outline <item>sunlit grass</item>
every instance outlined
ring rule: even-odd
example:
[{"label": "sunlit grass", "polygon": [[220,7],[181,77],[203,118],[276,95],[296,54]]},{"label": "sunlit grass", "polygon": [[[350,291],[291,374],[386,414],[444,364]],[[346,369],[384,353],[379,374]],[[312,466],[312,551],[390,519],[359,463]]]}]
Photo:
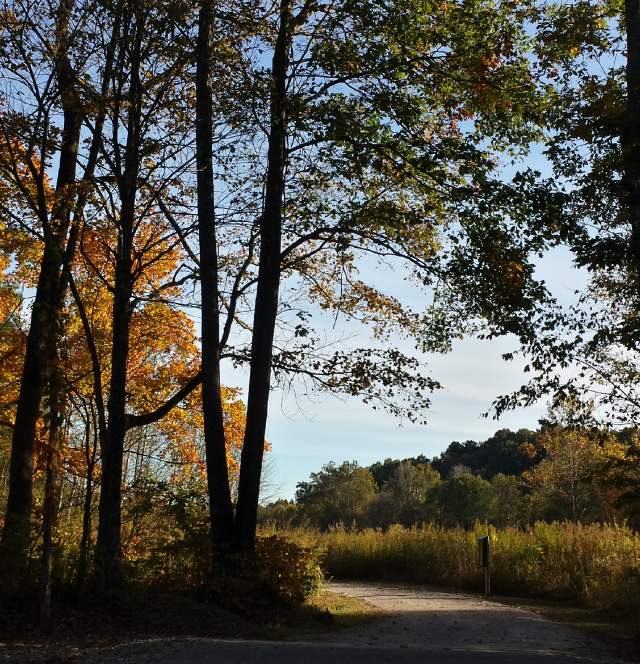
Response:
[{"label": "sunlit grass", "polygon": [[359,531],[337,528],[325,533],[312,530],[293,529],[282,534],[304,545],[325,546],[324,569],[328,575],[338,578],[421,583],[470,590],[481,590],[482,575],[478,565],[477,538],[488,533],[491,538],[491,555],[492,589],[496,594],[570,600],[592,608],[634,612],[640,612],[640,535],[625,526],[613,525],[585,525],[570,523],[538,523],[525,530],[514,528],[497,529],[479,523],[473,530],[447,529],[428,524],[410,529],[395,526],[387,530],[369,529]]},{"label": "sunlit grass", "polygon": [[306,600],[308,605],[332,616],[334,624],[338,628],[354,626],[368,621],[381,615],[383,612],[361,598],[348,596],[336,593],[326,591],[322,591]]}]

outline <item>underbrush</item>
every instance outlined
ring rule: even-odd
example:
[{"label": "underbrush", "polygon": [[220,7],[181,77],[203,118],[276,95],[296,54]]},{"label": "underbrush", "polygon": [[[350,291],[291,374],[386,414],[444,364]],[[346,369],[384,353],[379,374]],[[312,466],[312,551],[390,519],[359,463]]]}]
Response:
[{"label": "underbrush", "polygon": [[221,554],[215,558],[213,571],[210,566],[211,554],[209,538],[173,541],[145,556],[138,557],[135,563],[130,565],[129,574],[139,584],[179,589],[191,589],[220,606],[247,617],[253,617],[256,611],[266,610],[273,605],[299,604],[320,588],[323,576],[320,564],[325,551],[316,545],[304,546],[276,534],[257,538],[255,554],[231,553]]},{"label": "underbrush", "polygon": [[470,530],[445,528],[428,524],[410,529],[394,526],[385,531],[374,529],[358,531],[338,528],[322,533],[313,530],[293,529],[281,534],[303,545],[312,542],[327,548],[323,565],[326,573],[331,576],[350,579],[423,583],[467,590],[481,590],[482,574],[478,564],[478,538],[488,533],[491,539],[491,559],[492,589],[495,594],[568,600],[593,608],[640,614],[640,534],[624,526],[612,525],[585,525],[570,523],[537,523],[526,530],[511,528],[497,529],[480,523]]},{"label": "underbrush", "polygon": [[255,554],[223,554],[216,559],[213,572],[199,588],[202,596],[220,606],[246,618],[260,622],[274,610],[284,611],[302,604],[310,596],[320,590],[323,574],[320,565],[320,557],[323,552],[319,547],[303,546],[282,537],[273,535],[257,539]]},{"label": "underbrush", "polygon": [[[236,610],[227,603],[227,609],[206,590],[178,590],[138,584],[130,581],[117,591],[106,596],[77,591],[73,588],[58,586],[55,591],[50,625],[45,630],[38,622],[37,605],[17,607],[9,612],[3,611],[0,603],[0,641],[4,648],[11,646],[19,647],[24,653],[16,657],[16,661],[31,661],[27,654],[37,654],[36,661],[62,661],[61,648],[67,649],[70,660],[85,651],[108,647],[137,640],[184,637],[217,638],[286,639],[303,634],[322,633],[364,622],[377,614],[369,611],[361,600],[318,594],[301,603],[289,603],[252,589],[253,605],[244,604]],[[234,595],[236,588],[228,587],[229,596]]]},{"label": "underbrush", "polygon": [[[107,592],[101,591],[90,574],[81,582],[76,572],[78,565],[71,552],[63,549],[57,558],[52,579],[52,599],[50,633],[60,635],[79,633],[95,634],[102,632],[109,639],[134,635],[190,634],[196,636],[230,636],[249,633],[267,637],[262,631],[299,622],[326,622],[326,614],[305,601],[320,590],[323,575],[320,565],[324,550],[317,545],[305,546],[275,535],[257,538],[255,553],[226,553],[217,555],[212,564],[210,538],[198,530],[158,540],[128,546],[128,556],[124,558],[120,584]],[[29,574],[15,591],[0,592],[0,638],[29,638],[38,635],[40,598],[39,577],[39,559],[34,556]]]}]

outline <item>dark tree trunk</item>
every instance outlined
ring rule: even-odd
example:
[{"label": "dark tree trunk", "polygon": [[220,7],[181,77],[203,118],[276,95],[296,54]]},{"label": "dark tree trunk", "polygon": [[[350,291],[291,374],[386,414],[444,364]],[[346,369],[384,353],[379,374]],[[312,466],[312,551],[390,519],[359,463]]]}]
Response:
[{"label": "dark tree trunk", "polygon": [[[55,554],[55,546],[54,542],[58,521],[62,481],[61,468],[65,413],[64,397],[60,365],[56,362],[49,381],[48,398],[49,424],[47,458],[43,511],[43,544],[40,585],[40,622],[42,627],[46,629],[50,626],[51,612],[51,589],[53,565]],[[60,360],[57,352],[53,359]]]},{"label": "dark tree trunk", "polygon": [[124,171],[119,179],[119,192],[121,203],[115,273],[112,326],[111,374],[107,407],[108,419],[105,444],[102,449],[102,472],[96,552],[96,573],[99,590],[107,591],[117,587],[121,580],[121,490],[124,442],[127,429],[126,402],[127,372],[133,285],[132,260],[140,154],[141,96],[140,65],[143,25],[143,10],[136,0],[132,0],[130,4],[134,26],[128,98],[127,134],[124,164]]},{"label": "dark tree trunk", "polygon": [[[115,289],[112,318],[113,324],[113,336],[111,358],[111,374],[109,398],[107,406],[108,416],[108,424],[105,443],[102,450],[102,472],[99,511],[98,534],[96,549],[96,571],[100,589],[107,590],[118,585],[120,581],[121,562],[120,558],[121,540],[121,489],[124,441],[126,430],[125,420],[127,367],[129,351],[129,341],[131,293],[131,238],[125,238],[121,236],[116,268]],[[124,218],[124,206],[121,222]]]},{"label": "dark tree trunk", "polygon": [[[43,529],[42,536],[43,544],[40,585],[40,624],[45,629],[49,629],[51,617],[51,595],[52,575],[55,552],[54,538],[57,530],[62,486],[62,457],[64,441],[64,425],[66,417],[66,400],[63,382],[63,361],[67,359],[62,349],[64,325],[61,313],[63,309],[68,284],[66,276],[69,272],[63,269],[60,275],[57,297],[57,314],[50,357],[47,403],[48,407],[48,435],[46,473],[43,507]],[[64,259],[67,269],[75,252],[78,228],[75,222],[70,231]],[[70,208],[66,215],[70,218]]]},{"label": "dark tree trunk", "polygon": [[625,15],[627,27],[627,55],[626,72],[627,94],[627,106],[622,135],[623,162],[624,172],[624,189],[632,231],[631,238],[631,257],[635,270],[635,277],[640,284],[640,0],[625,0]]},{"label": "dark tree trunk", "polygon": [[290,0],[281,0],[279,31],[273,55],[270,112],[270,131],[268,147],[268,162],[264,209],[260,226],[260,251],[258,279],[254,315],[246,426],[242,453],[236,513],[236,544],[241,551],[253,551],[255,544],[256,525],[270,387],[273,344],[278,304],[280,277],[281,232],[285,184],[285,153],[287,126],[286,84],[291,40],[291,13]]},{"label": "dark tree trunk", "polygon": [[84,494],[83,507],[82,530],[79,552],[78,569],[78,584],[81,589],[84,588],[87,578],[88,565],[92,523],[91,512],[93,493],[93,477],[94,473],[98,439],[97,418],[93,416],[92,420],[88,417],[86,422],[85,441],[85,456],[87,477]]},{"label": "dark tree trunk", "polygon": [[212,0],[202,0],[199,17],[197,52],[196,93],[196,147],[200,277],[202,310],[202,397],[207,476],[212,534],[214,550],[229,549],[233,542],[234,516],[229,484],[220,380],[220,348],[218,276],[212,155],[212,95],[210,86],[211,68],[210,35],[212,20]]},{"label": "dark tree trunk", "polygon": [[16,413],[12,439],[8,497],[2,543],[0,550],[0,566],[6,586],[18,586],[25,575],[28,563],[33,493],[33,454],[38,416],[46,378],[46,369],[48,365],[48,351],[56,314],[54,296],[57,291],[60,263],[57,250],[45,245],[31,318],[21,379],[21,386]]},{"label": "dark tree trunk", "polygon": [[33,453],[40,405],[55,344],[56,324],[61,308],[60,283],[66,241],[75,191],[73,185],[76,179],[77,159],[82,119],[81,105],[75,86],[74,75],[68,57],[68,26],[74,0],[62,0],[58,11],[56,30],[56,47],[60,54],[56,63],[57,80],[64,116],[55,199],[50,217],[42,210],[44,246],[37,286],[32,310],[12,440],[9,490],[0,556],[0,568],[7,587],[17,587],[23,578],[28,564],[31,514],[33,499]]}]

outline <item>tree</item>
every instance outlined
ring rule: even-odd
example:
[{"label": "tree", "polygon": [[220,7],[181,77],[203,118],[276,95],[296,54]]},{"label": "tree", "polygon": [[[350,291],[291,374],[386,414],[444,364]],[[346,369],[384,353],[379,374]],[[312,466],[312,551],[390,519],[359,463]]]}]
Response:
[{"label": "tree", "polygon": [[25,343],[25,337],[22,327],[23,323],[21,313],[22,302],[15,278],[10,271],[10,267],[21,245],[15,238],[9,238],[5,227],[0,226],[0,273],[2,280],[0,287],[0,360],[2,364],[2,373],[0,380],[0,502],[3,506],[6,500],[9,481],[9,463],[15,408],[18,398]]},{"label": "tree", "polygon": [[14,425],[14,410],[18,399],[21,371],[24,354],[25,336],[22,327],[21,307],[22,303],[21,298],[13,277],[8,271],[15,252],[8,251],[0,253],[0,270],[3,280],[0,290],[0,357],[2,361],[3,372],[0,384],[0,425],[6,431],[10,432]]},{"label": "tree", "polygon": [[296,501],[300,506],[303,514],[312,523],[323,529],[340,523],[347,526],[363,522],[367,509],[375,495],[375,484],[370,473],[355,462],[344,462],[337,466],[331,461],[316,473],[311,473],[309,481],[298,483],[296,493]]},{"label": "tree", "polygon": [[452,468],[456,465],[462,465],[466,466],[486,479],[490,479],[497,474],[519,475],[533,465],[539,457],[539,446],[537,442],[537,433],[523,428],[515,433],[507,429],[501,429],[484,442],[468,441],[464,443],[452,442],[440,456],[432,460],[432,464],[443,476],[447,476]]},{"label": "tree", "polygon": [[513,476],[498,473],[491,478],[490,482],[494,497],[494,504],[490,519],[491,523],[497,527],[502,528],[509,526],[515,527],[521,526],[529,520],[522,484],[520,480]]},{"label": "tree", "polygon": [[[167,418],[154,432],[187,445],[202,412],[201,402],[189,396],[198,382],[199,363],[193,320],[181,311],[181,286],[197,279],[195,269],[188,269],[188,232],[176,224],[170,207],[188,187],[179,179],[191,165],[188,144],[180,151],[180,130],[191,124],[184,110],[189,108],[189,96],[166,95],[185,78],[185,43],[167,66],[165,35],[177,30],[182,15],[167,3],[141,9],[140,2],[120,2],[105,8],[86,3],[73,15],[87,31],[71,30],[90,53],[78,58],[89,70],[82,80],[83,118],[93,131],[89,144],[82,143],[78,159],[85,167],[76,194],[69,236],[75,245],[61,260],[59,297],[44,401],[36,413],[44,421],[53,440],[53,421],[57,431],[73,431],[71,441],[63,436],[47,447],[52,486],[63,471],[85,482],[84,513],[79,576],[84,579],[91,536],[92,495],[97,481],[101,491],[98,557],[105,587],[116,577],[120,553],[120,507],[122,485],[127,484],[130,458],[135,456],[134,478],[149,437],[126,435],[138,427],[155,424],[180,402],[190,414],[192,428],[185,433],[187,416]],[[39,188],[53,201],[55,192],[48,182],[47,155],[40,155],[42,171],[28,167],[29,151],[8,131],[17,127],[7,121],[2,166],[13,179],[5,201],[3,188],[3,208],[14,227],[21,218],[24,228],[38,238],[40,220],[17,215],[17,203],[32,202],[26,195]],[[231,427],[225,452],[233,463],[239,427],[244,431],[244,410],[240,426],[230,414],[238,411],[233,391],[223,392],[223,422]],[[20,55],[19,32],[25,26],[9,22],[11,45],[3,55]],[[47,510],[47,533],[53,532],[58,509]],[[16,276],[27,271],[27,259],[17,256]],[[102,39],[101,23],[113,24],[109,41]],[[132,38],[129,43],[119,38],[123,19]],[[55,394],[64,396],[64,404],[55,408],[60,416],[52,417]],[[56,490],[48,490],[47,506],[57,506]],[[46,123],[37,125],[37,117],[32,132],[48,132]],[[139,88],[139,70],[143,72],[144,85]],[[56,90],[48,104],[58,103]],[[14,538],[16,528],[4,524]],[[2,405],[13,415],[11,402]]]},{"label": "tree", "polygon": [[[207,452],[207,466],[212,538],[216,549],[231,549],[234,539],[234,516],[228,472],[220,381],[220,314],[218,264],[214,194],[213,159],[212,155],[213,131],[212,91],[210,85],[212,73],[210,47],[213,7],[211,0],[202,0],[199,12],[196,84],[196,156],[198,203],[199,259],[202,311],[202,395],[204,434]],[[260,445],[264,446],[264,437]]]},{"label": "tree", "polygon": [[629,520],[630,524],[637,529],[640,524],[640,445],[638,445],[637,433],[633,433],[630,441],[624,444],[626,448],[624,454],[615,455],[608,459],[602,484],[615,492],[612,502],[615,507],[619,509],[624,517]]},{"label": "tree", "polygon": [[280,530],[284,530],[291,527],[299,525],[301,520],[300,516],[300,507],[296,502],[283,499],[279,499],[275,501],[259,508],[259,523],[267,527],[271,526]]},{"label": "tree", "polygon": [[412,465],[417,466],[427,465],[431,462],[424,454],[419,456],[402,460],[389,458],[385,459],[384,462],[377,462],[368,467],[376,483],[378,490],[382,489],[385,484],[392,478],[400,464],[404,462],[408,462]]},{"label": "tree", "polygon": [[[251,364],[248,410],[236,519],[238,548],[253,549],[262,449],[272,380],[288,383],[296,375],[321,388],[382,404],[394,412],[418,417],[437,382],[420,374],[419,363],[394,347],[326,352],[307,320],[311,314],[296,303],[305,298],[371,326],[379,339],[393,338],[400,332],[412,336],[421,350],[446,350],[468,321],[484,321],[486,333],[527,332],[539,299],[546,297],[544,287],[536,282],[529,254],[558,239],[552,223],[555,203],[530,173],[520,173],[511,184],[499,178],[486,148],[507,140],[524,147],[537,134],[533,127],[542,103],[530,78],[527,51],[532,45],[524,27],[533,9],[513,12],[510,3],[416,6],[412,3],[315,5],[282,1],[274,19],[266,12],[268,32],[260,36],[271,55],[271,69],[258,68],[257,86],[268,102],[267,154],[258,155],[255,162],[264,168],[264,178],[256,178],[256,219],[246,239],[235,244],[249,257],[255,236],[259,241],[258,273],[248,271],[240,287],[231,290],[232,311],[237,312],[235,302],[256,285],[250,339],[232,355]],[[395,298],[356,278],[358,257],[373,255],[413,271],[417,283],[433,287],[434,303],[424,315],[406,309]],[[278,300],[285,282],[290,289],[287,301]]]},{"label": "tree", "polygon": [[[636,285],[640,283],[640,121],[639,117],[640,111],[640,3],[636,0],[626,0],[624,6],[624,18],[626,30],[626,60],[625,77],[627,98],[620,135],[620,145],[622,152],[622,199],[628,218],[631,229],[629,247],[629,256],[632,267],[631,271]],[[638,309],[637,299],[634,303]]]},{"label": "tree", "polygon": [[476,521],[487,521],[493,509],[494,496],[491,484],[482,478],[470,473],[466,473],[450,478],[443,482],[437,493],[437,499],[443,524],[450,527],[457,526],[468,528],[472,527]]},{"label": "tree", "polygon": [[[98,449],[99,425],[96,411],[98,400],[92,375],[92,358],[87,346],[84,324],[74,303],[69,300],[61,312],[65,331],[60,346],[60,373],[66,390],[68,407],[62,429],[66,432],[60,452],[60,474],[71,495],[57,499],[55,518],[59,507],[67,516],[75,511],[74,505],[83,504],[82,533],[77,533],[80,544],[78,575],[80,582],[86,580],[92,533],[93,496],[100,483],[101,458]],[[130,414],[155,412],[199,370],[199,351],[194,321],[171,303],[154,301],[139,305],[131,317],[127,396]],[[204,490],[205,453],[200,444],[200,432],[202,428],[202,405],[199,391],[193,391],[183,401],[180,408],[173,409],[161,420],[152,422],[143,430],[139,427],[130,430],[124,443],[122,486],[125,495],[142,480],[165,475],[161,468],[164,462],[176,473],[166,480],[177,486],[188,485],[190,476],[200,478],[192,485]],[[109,261],[108,243],[102,240],[100,229],[85,229],[81,254],[73,268],[73,285],[83,304],[82,310],[99,364],[100,385],[107,385],[112,334],[109,308],[112,300],[108,285],[109,269],[95,270],[96,266],[105,266]],[[237,483],[238,462],[244,428],[245,409],[236,390],[223,387],[222,392],[226,445],[232,484]],[[149,260],[149,267],[141,277],[149,287],[161,284],[174,273],[181,254],[171,252],[161,243],[155,250],[164,257],[160,265]],[[48,449],[45,432],[40,427],[35,462],[41,476]],[[11,391],[7,391],[0,407],[11,416],[16,405],[11,403]],[[125,511],[123,526],[125,539],[131,535],[133,526],[129,512]],[[151,228],[145,228],[140,229],[142,246],[149,241]],[[41,499],[41,481],[36,481],[36,505]],[[147,260],[154,255],[146,252]]]},{"label": "tree", "polygon": [[531,470],[526,472],[523,477],[524,481],[534,489],[534,499],[538,504],[539,513],[546,518],[557,519],[570,519],[575,522],[582,521],[605,520],[611,516],[602,489],[602,480],[608,459],[619,458],[624,455],[624,448],[616,441],[610,438],[603,441],[598,433],[576,428],[568,428],[556,424],[543,431],[540,438],[546,457]]},{"label": "tree", "polygon": [[[69,236],[76,199],[76,176],[83,112],[71,58],[70,23],[74,6],[72,0],[61,0],[58,6],[40,14],[37,23],[32,23],[28,3],[15,2],[2,13],[2,28],[8,48],[3,49],[1,67],[20,92],[11,100],[4,94],[3,104],[16,103],[20,107],[19,95],[25,94],[36,103],[35,114],[3,110],[1,157],[3,174],[22,195],[22,204],[32,214],[43,241],[43,251],[25,350],[20,389],[13,426],[9,493],[0,554],[0,562],[8,588],[23,579],[27,567],[32,501],[32,461],[39,409],[54,351],[57,320],[63,288],[62,268],[65,254],[73,251],[73,234]],[[53,153],[58,155],[58,171],[55,186],[51,186],[45,169]],[[58,127],[50,121],[57,109],[62,112],[62,126]],[[42,76],[23,76],[22,71],[41,70]],[[50,133],[59,135],[59,142],[49,140]],[[54,93],[48,92],[52,83]]]},{"label": "tree", "polygon": [[550,393],[559,404],[570,395],[595,404],[589,411],[580,413],[584,425],[636,425],[640,401],[636,388],[638,381],[638,250],[640,246],[640,173],[638,108],[640,103],[640,15],[637,1],[621,2],[582,2],[549,6],[541,26],[538,54],[541,73],[553,87],[557,102],[549,106],[547,117],[549,132],[546,153],[565,201],[563,213],[566,241],[575,255],[575,265],[585,270],[590,281],[572,304],[552,307],[541,320],[539,337],[524,344],[521,353],[531,359],[526,369],[532,377],[517,393],[496,400],[496,411],[530,403]]},{"label": "tree", "polygon": [[436,515],[435,502],[434,497],[441,482],[440,474],[427,464],[415,465],[408,461],[403,461],[398,466],[390,480],[386,482],[379,497],[393,507],[391,514],[387,513],[386,518],[386,523],[380,523],[375,525],[389,525],[393,523],[398,523],[408,527],[418,523],[433,519]]},{"label": "tree", "polygon": [[[191,259],[193,255],[183,228],[173,214],[172,205],[180,206],[183,192],[190,191],[184,180],[192,162],[190,134],[190,88],[184,85],[191,59],[189,36],[182,28],[183,23],[191,27],[190,7],[165,3],[149,6],[135,0],[126,0],[119,9],[126,32],[117,44],[118,69],[108,89],[114,100],[108,120],[111,133],[102,143],[102,161],[99,181],[105,237],[116,239],[106,268],[110,278],[107,287],[112,292],[111,315],[111,339],[108,387],[102,437],[102,475],[96,557],[97,575],[101,586],[107,588],[117,585],[120,576],[121,538],[121,487],[125,439],[129,430],[156,422],[187,397],[199,383],[201,376],[197,370],[163,403],[150,412],[128,412],[128,386],[132,325],[135,314],[152,302],[181,304],[182,286],[197,280],[195,267],[182,263],[182,252]],[[99,359],[91,353],[97,393],[101,393]],[[85,325],[87,342],[91,348],[93,332]],[[176,269],[168,276],[168,266]],[[167,53],[166,43],[174,47]]]}]

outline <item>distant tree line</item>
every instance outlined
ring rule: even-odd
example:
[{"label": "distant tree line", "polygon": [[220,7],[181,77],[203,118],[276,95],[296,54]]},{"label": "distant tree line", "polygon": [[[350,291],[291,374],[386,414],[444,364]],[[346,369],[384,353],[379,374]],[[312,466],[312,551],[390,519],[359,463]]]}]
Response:
[{"label": "distant tree line", "polygon": [[313,526],[324,530],[336,525],[385,528],[397,523],[407,527],[429,521],[448,527],[471,527],[477,521],[487,521],[498,527],[510,526],[523,527],[536,521],[626,522],[636,528],[640,527],[637,481],[633,477],[633,459],[637,459],[637,430],[630,428],[617,432],[570,427],[545,421],[537,431],[501,429],[485,441],[452,442],[442,454],[431,459],[423,455],[404,459],[387,459],[364,468],[353,460],[338,464],[330,462],[297,486],[295,501],[279,500],[260,508],[260,520],[280,526]]}]

